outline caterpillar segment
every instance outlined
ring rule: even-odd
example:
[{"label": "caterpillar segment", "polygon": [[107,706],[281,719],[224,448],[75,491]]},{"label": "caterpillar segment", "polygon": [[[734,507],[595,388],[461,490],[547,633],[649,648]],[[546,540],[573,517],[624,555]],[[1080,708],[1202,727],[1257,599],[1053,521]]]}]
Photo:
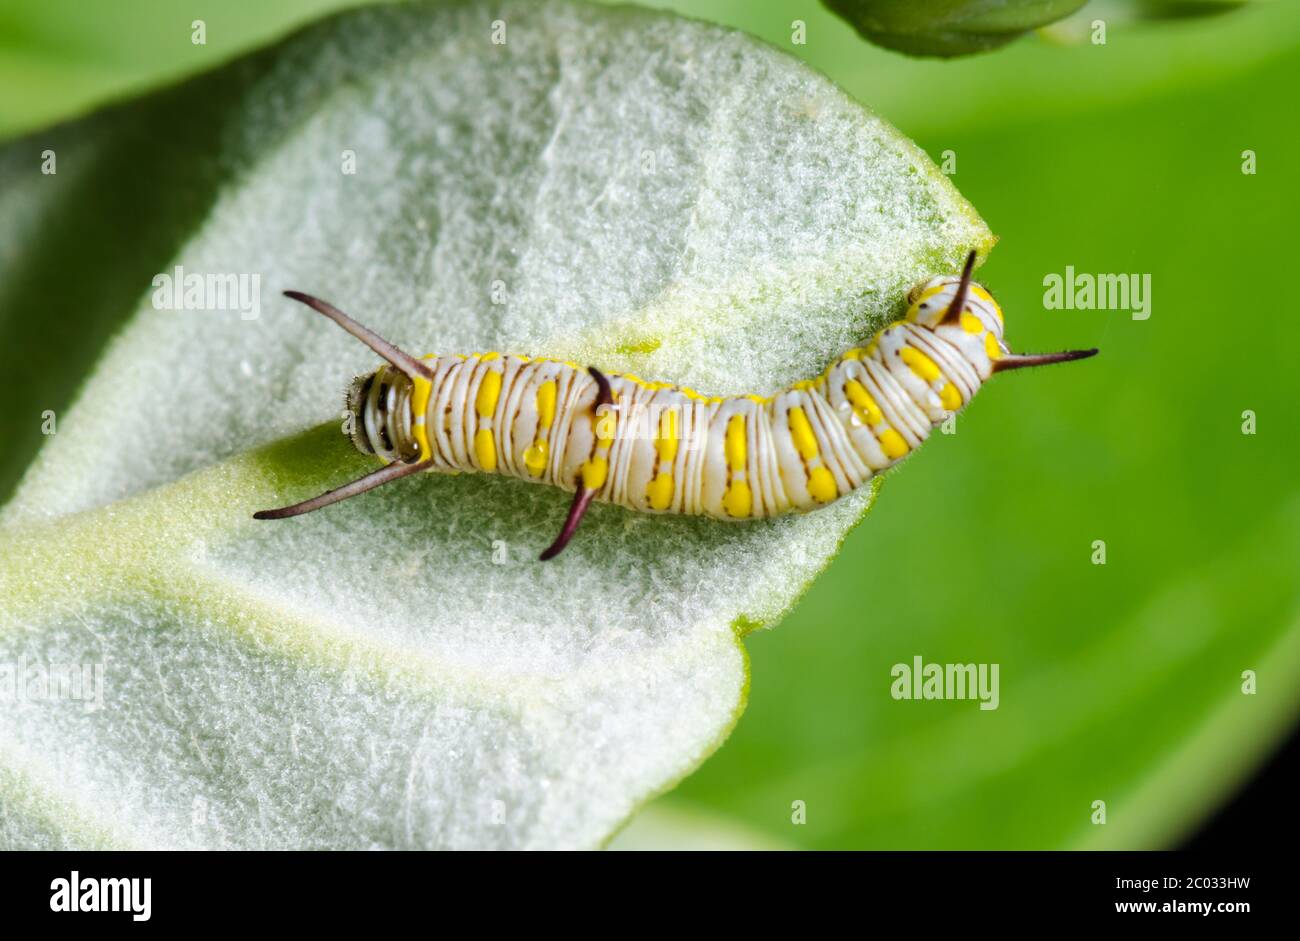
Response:
[{"label": "caterpillar segment", "polygon": [[637,512],[703,515],[730,521],[764,518],[822,507],[855,490],[923,445],[933,428],[964,407],[995,372],[1089,357],[1095,349],[1036,355],[1013,354],[1003,342],[1004,315],[993,297],[971,278],[975,257],[971,252],[960,277],[937,276],[911,290],[905,317],[885,327],[865,346],[848,350],[817,377],[770,396],[705,396],[691,389],[551,359],[492,352],[411,357],[322,300],[294,291],[285,294],[332,319],[388,362],[354,381],[346,398],[351,440],[358,449],[379,458],[385,466],[358,480],[299,504],[254,514],[259,520],[284,518],[315,510],[420,471],[497,473],[571,490],[575,494],[560,533],[539,558],[554,559],[570,541],[592,501],[613,502]]}]

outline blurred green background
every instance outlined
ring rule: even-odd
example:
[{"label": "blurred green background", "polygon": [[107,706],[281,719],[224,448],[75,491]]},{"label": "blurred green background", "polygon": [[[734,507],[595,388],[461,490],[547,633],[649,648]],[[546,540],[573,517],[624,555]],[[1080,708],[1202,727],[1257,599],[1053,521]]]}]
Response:
[{"label": "blurred green background", "polygon": [[[802,58],[911,135],[939,163],[951,151],[955,183],[1003,240],[979,275],[1001,299],[1013,348],[1034,351],[1099,345],[1103,355],[1090,363],[999,378],[958,423],[887,480],[877,507],[779,629],[748,637],[753,679],[748,712],[723,748],[660,803],[686,819],[725,819],[728,833],[751,833],[756,844],[827,848],[1159,847],[1175,845],[1256,769],[1293,723],[1300,703],[1300,450],[1292,402],[1300,323],[1291,298],[1295,208],[1300,204],[1294,93],[1300,85],[1300,4],[1260,2],[1215,18],[1126,24],[1116,3],[1086,7],[1075,20],[992,53],[953,61],[916,60],[873,47],[818,3],[705,2],[649,3],[747,30]],[[0,9],[0,134],[11,136],[216,64],[348,2],[208,3],[141,0],[105,5],[23,0]],[[981,712],[973,702],[895,702],[889,695],[891,665],[921,656],[928,662],[1000,663],[1001,707]],[[1070,267],[1079,272],[1150,274],[1153,315],[1137,322],[1124,312],[1044,310],[1043,277]],[[1103,46],[1087,41],[1092,19],[1116,15]],[[189,23],[206,20],[208,45],[189,43]],[[1258,694],[1242,695],[1242,671],[1257,671]],[[1092,564],[1094,539],[1106,541],[1106,565]],[[1242,434],[1243,411],[1256,413],[1257,434]],[[1095,800],[1107,802],[1106,824],[1091,823]],[[1243,151],[1254,151],[1258,172],[1243,174]],[[792,823],[793,802],[806,806],[806,823]],[[801,20],[807,43],[791,42]]]}]

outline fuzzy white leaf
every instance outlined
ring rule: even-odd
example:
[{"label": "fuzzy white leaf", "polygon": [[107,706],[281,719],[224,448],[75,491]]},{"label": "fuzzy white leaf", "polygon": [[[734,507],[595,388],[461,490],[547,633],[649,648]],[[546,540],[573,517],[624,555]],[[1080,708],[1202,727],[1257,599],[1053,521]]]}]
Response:
[{"label": "fuzzy white leaf", "polygon": [[[533,561],[563,520],[568,495],[503,479],[425,476],[291,522],[253,522],[252,510],[299,499],[370,469],[345,443],[333,422],[342,386],[374,358],[346,335],[277,295],[285,287],[322,295],[413,352],[495,349],[559,356],[720,392],[766,391],[811,373],[897,312],[907,286],[992,243],[980,219],[915,146],[806,67],[747,36],[668,15],[560,3],[372,8],[325,22],[216,76],[46,134],[67,166],[109,140],[226,96],[214,147],[187,153],[211,178],[210,207],[156,270],[259,275],[262,291],[256,320],[234,311],[155,310],[148,282],[4,513],[0,539],[0,664],[104,664],[102,708],[16,697],[0,714],[0,844],[176,847],[576,847],[600,845],[640,804],[690,771],[722,741],[743,707],[748,674],[740,633],[778,619],[869,506],[866,491],[807,517],[744,525],[638,515],[597,505],[567,553],[545,566]],[[32,221],[23,201],[0,205],[0,240]],[[22,255],[0,261],[1,275],[31,262]],[[18,187],[75,185],[25,176]],[[505,23],[505,44],[494,44],[493,20]]]}]

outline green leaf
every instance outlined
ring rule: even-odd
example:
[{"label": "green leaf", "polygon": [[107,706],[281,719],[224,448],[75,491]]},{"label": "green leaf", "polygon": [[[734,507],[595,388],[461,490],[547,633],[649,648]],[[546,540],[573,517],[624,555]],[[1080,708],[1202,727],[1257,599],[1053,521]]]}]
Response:
[{"label": "green leaf", "polygon": [[[0,136],[7,136],[86,112],[98,104],[137,94],[217,66],[317,17],[366,0],[277,0],[273,4],[251,0],[224,0],[219,4],[179,6],[172,0],[134,0],[113,4],[80,4],[57,0],[7,0],[0,10]],[[201,20],[203,32],[199,37],[193,24]]]},{"label": "green leaf", "polygon": [[[1057,45],[1093,43],[1115,31],[1140,29],[1151,24],[1200,19],[1216,19],[1224,14],[1241,10],[1256,0],[1091,0],[1086,6],[1074,14],[1042,28],[1039,35]],[[1267,47],[1257,41],[1248,50],[1257,57]],[[1107,44],[1111,40],[1105,39],[1101,44]]]},{"label": "green leaf", "polygon": [[1002,46],[1031,30],[1060,20],[1082,7],[1087,0],[931,0],[919,3],[914,0],[824,0],[825,4],[851,24],[865,38],[876,44],[913,55],[951,57],[986,51]]},{"label": "green leaf", "polygon": [[[1213,16],[1237,10],[1257,0],[1128,0],[1127,4],[1134,19],[1149,19],[1153,20]],[[1099,6],[1104,9],[1109,6],[1117,6],[1117,0],[1104,0]]]},{"label": "green leaf", "polygon": [[668,807],[664,802],[656,802],[637,815],[630,824],[613,838],[606,848],[617,851],[682,851],[686,850],[746,852],[788,850],[792,847],[738,824],[724,816],[681,806]]},{"label": "green leaf", "polygon": [[[957,153],[957,182],[997,224],[1002,240],[980,277],[1000,298],[1012,347],[1034,351],[1099,345],[1102,355],[1076,367],[994,379],[958,421],[955,439],[930,445],[887,481],[884,498],[779,629],[751,639],[752,694],[746,716],[723,750],[670,797],[802,848],[949,849],[1172,848],[1195,832],[1294,730],[1300,715],[1300,448],[1292,415],[1300,320],[1259,307],[1293,264],[1294,207],[1300,203],[1300,179],[1284,158],[1300,149],[1300,126],[1276,117],[1288,109],[1300,71],[1300,6],[1260,3],[1239,16],[1141,32],[1109,46],[1050,49],[1028,42],[984,60],[950,63],[897,60],[912,73],[949,74],[950,93],[918,141],[932,153]],[[890,696],[891,668],[920,654],[928,662],[1000,663],[1000,708],[982,713],[973,703],[896,701]],[[1154,297],[1150,319],[1136,321],[1124,310],[1045,309],[1044,278],[1074,271],[1150,274]],[[1068,102],[1052,85],[1068,74],[1080,88],[1119,87],[1118,72],[1133,90],[1047,115],[1025,100],[972,110],[991,88],[1048,88],[1045,101]],[[1137,67],[1141,56],[1165,69],[1162,87],[1147,86]],[[856,67],[847,52],[830,76],[848,82]],[[1233,50],[1237,65],[1224,74],[1214,44]],[[807,825],[791,825],[793,800],[807,804]],[[1095,800],[1108,802],[1106,825],[1091,822]],[[1106,564],[1093,564],[1094,541],[1106,541]],[[1256,433],[1245,433],[1246,411],[1259,419]],[[1254,692],[1243,689],[1247,669],[1257,677]],[[1259,172],[1243,173],[1247,149]]]},{"label": "green leaf", "polygon": [[[154,97],[13,143],[0,156],[8,180],[0,206],[0,337],[15,390],[3,414],[26,446],[48,408],[59,422],[3,514],[0,532],[0,664],[103,666],[103,705],[18,700],[0,727],[0,841],[7,845],[555,847],[600,845],[638,805],[687,774],[724,739],[744,705],[748,677],[740,633],[776,621],[830,557],[873,499],[868,491],[809,516],[735,526],[595,507],[574,545],[551,565],[532,561],[561,523],[567,495],[499,478],[423,476],[290,523],[255,523],[250,512],[319,492],[372,466],[345,443],[334,420],[341,386],[374,360],[349,337],[277,296],[288,287],[327,296],[405,348],[461,352],[494,348],[566,357],[724,393],[771,389],[806,375],[894,315],[909,284],[993,242],[981,220],[915,146],[815,73],[776,50],[740,34],[662,14],[557,4],[376,7],[323,23],[273,49]],[[180,264],[188,272],[260,275],[260,313],[154,309],[150,279]],[[48,403],[81,384],[68,413]],[[43,150],[57,154],[58,173],[40,174]],[[506,23],[506,44],[491,42],[496,19]]]}]

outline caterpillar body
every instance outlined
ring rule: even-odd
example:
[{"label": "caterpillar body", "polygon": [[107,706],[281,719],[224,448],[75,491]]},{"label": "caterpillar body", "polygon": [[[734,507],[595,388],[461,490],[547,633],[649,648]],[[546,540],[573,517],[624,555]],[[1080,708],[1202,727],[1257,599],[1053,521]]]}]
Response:
[{"label": "caterpillar body", "polygon": [[550,359],[492,352],[412,358],[320,299],[296,292],[285,293],[329,317],[388,360],[388,364],[355,379],[347,395],[348,428],[355,447],[382,460],[386,466],[352,483],[299,504],[255,514],[258,519],[298,516],[418,471],[500,473],[573,491],[575,497],[561,534],[540,558],[551,559],[568,543],[593,498],[640,512],[698,514],[734,522],[816,509],[847,494],[917,450],[935,427],[966,405],[994,372],[1092,356],[1096,349],[1028,356],[1012,354],[1003,341],[1004,315],[990,293],[970,278],[976,256],[971,252],[961,276],[937,276],[911,290],[906,317],[883,328],[867,345],[846,351],[820,375],[772,395],[705,396],[689,388]]}]

